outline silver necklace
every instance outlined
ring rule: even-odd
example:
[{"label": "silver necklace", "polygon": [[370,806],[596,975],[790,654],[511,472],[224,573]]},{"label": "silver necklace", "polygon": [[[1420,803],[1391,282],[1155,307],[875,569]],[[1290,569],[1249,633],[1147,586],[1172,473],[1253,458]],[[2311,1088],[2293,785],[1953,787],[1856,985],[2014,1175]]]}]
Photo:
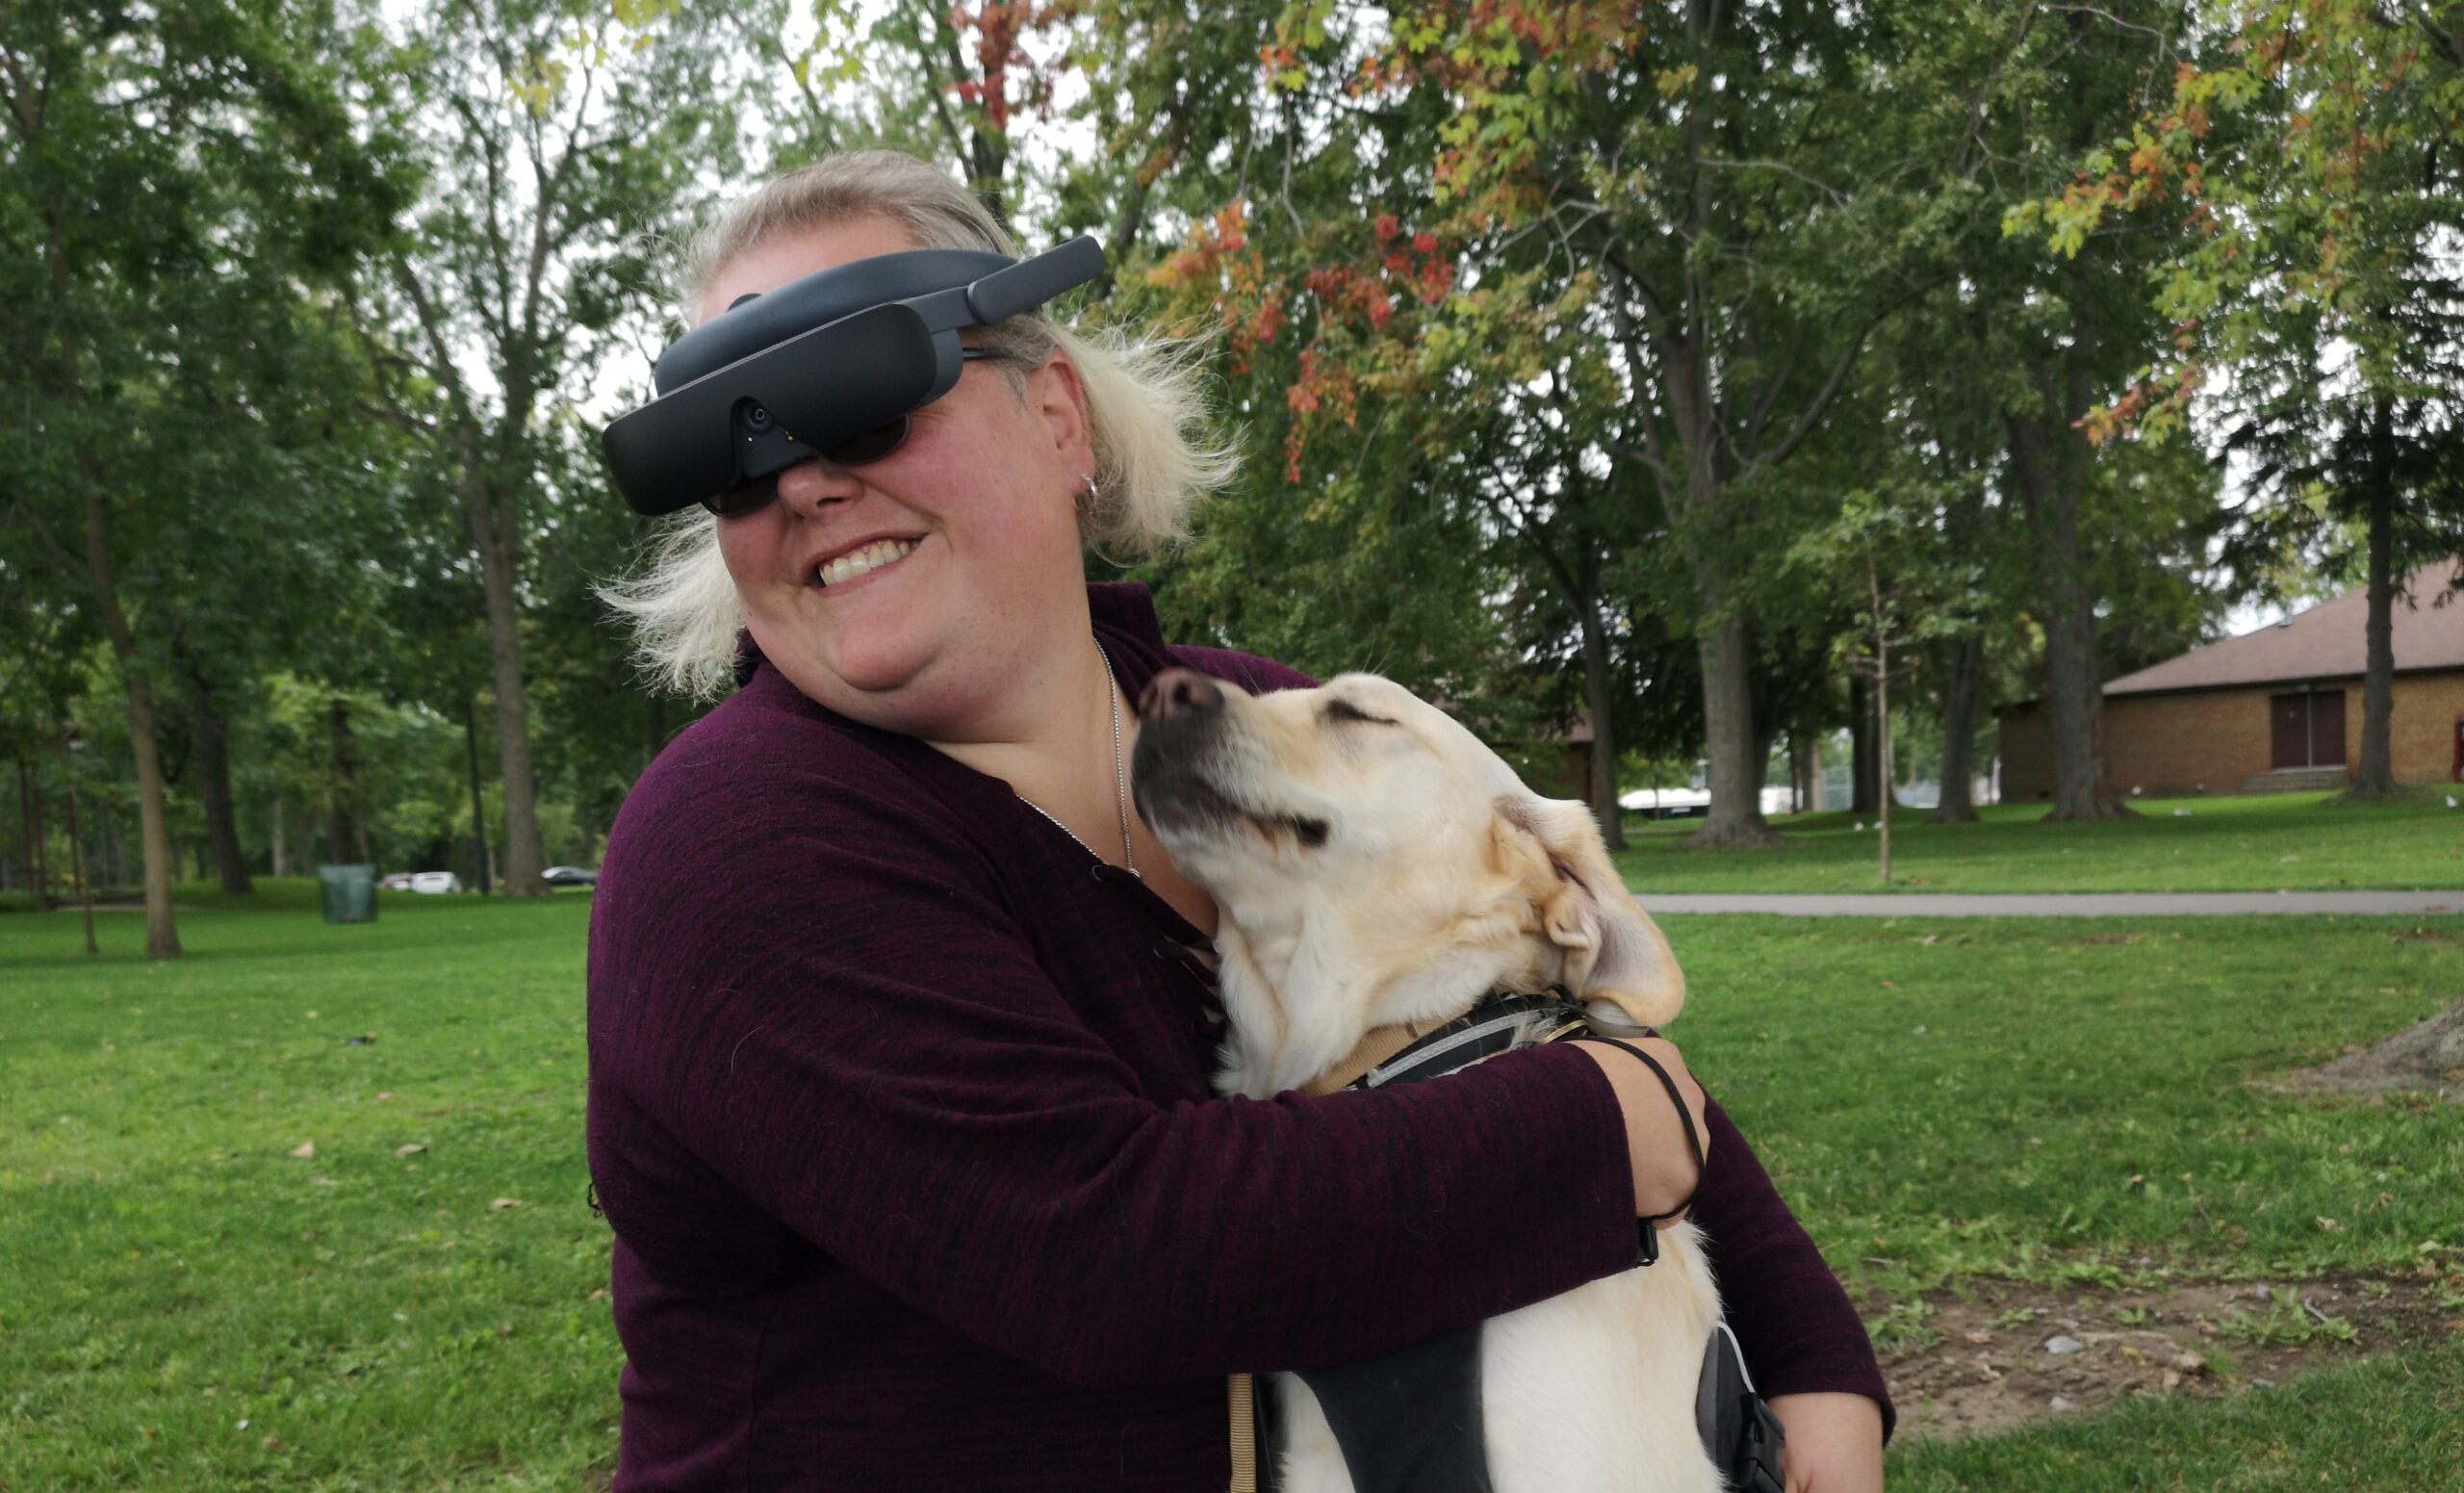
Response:
[{"label": "silver necklace", "polygon": [[[1118,817],[1123,848],[1124,867],[1134,876],[1141,875],[1136,867],[1129,820],[1129,798],[1127,793],[1125,764],[1121,741],[1121,718],[1116,679],[1107,654],[1098,640],[1096,646],[1106,673],[1111,712],[1113,749],[1115,757]],[[1100,857],[1065,824],[1032,800],[1019,795],[1020,799],[1099,861]]]}]

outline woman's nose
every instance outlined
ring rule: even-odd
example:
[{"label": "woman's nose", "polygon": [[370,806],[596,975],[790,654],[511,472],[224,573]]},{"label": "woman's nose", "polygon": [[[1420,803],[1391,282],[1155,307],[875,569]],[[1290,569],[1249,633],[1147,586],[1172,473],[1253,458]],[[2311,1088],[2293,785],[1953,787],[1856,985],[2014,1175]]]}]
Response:
[{"label": "woman's nose", "polygon": [[808,514],[830,502],[852,497],[860,487],[860,480],[852,471],[813,457],[783,470],[777,476],[779,500]]}]

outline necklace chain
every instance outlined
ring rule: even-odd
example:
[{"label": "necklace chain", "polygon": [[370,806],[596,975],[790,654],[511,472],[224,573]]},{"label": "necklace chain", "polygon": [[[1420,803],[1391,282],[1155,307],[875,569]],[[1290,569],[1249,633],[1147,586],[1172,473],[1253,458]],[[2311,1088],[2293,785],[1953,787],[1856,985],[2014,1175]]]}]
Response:
[{"label": "necklace chain", "polygon": [[[1106,673],[1111,712],[1112,734],[1116,770],[1118,819],[1122,839],[1124,867],[1134,876],[1140,875],[1135,863],[1129,817],[1129,797],[1127,792],[1125,763],[1121,740],[1121,717],[1116,678],[1107,653],[1098,641],[1096,646]],[[1067,826],[1032,800],[1020,795],[1020,799],[1093,856],[1095,852]]]},{"label": "necklace chain", "polygon": [[1133,875],[1139,874],[1135,863],[1129,818],[1129,802],[1126,784],[1125,764],[1121,742],[1121,715],[1117,683],[1108,654],[1098,641],[1097,648],[1105,668],[1110,701],[1114,754],[1116,766],[1118,821],[1121,834],[1125,868]]}]

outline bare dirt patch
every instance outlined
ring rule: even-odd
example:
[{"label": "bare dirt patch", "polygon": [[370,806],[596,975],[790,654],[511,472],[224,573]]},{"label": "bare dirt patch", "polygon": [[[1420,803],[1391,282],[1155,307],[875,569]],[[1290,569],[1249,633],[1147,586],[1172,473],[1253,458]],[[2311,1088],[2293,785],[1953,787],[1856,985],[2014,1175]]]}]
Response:
[{"label": "bare dirt patch", "polygon": [[1933,1340],[1885,1356],[1884,1367],[1903,1435],[1951,1439],[2009,1429],[2053,1416],[2090,1411],[2132,1396],[2168,1395],[2213,1398],[2274,1384],[2310,1368],[2430,1342],[2464,1329],[2464,1313],[2437,1278],[2339,1276],[2290,1283],[2171,1283],[2160,1289],[2103,1290],[2037,1286],[1991,1279],[1969,1280],[1965,1300],[1938,1293],[1923,1323]]},{"label": "bare dirt patch", "polygon": [[2464,1102],[2464,1000],[2444,1012],[2369,1046],[2357,1048],[2318,1067],[2294,1071],[2280,1087],[2288,1092],[2330,1092],[2375,1095],[2409,1091],[2427,1093],[2449,1102]]}]

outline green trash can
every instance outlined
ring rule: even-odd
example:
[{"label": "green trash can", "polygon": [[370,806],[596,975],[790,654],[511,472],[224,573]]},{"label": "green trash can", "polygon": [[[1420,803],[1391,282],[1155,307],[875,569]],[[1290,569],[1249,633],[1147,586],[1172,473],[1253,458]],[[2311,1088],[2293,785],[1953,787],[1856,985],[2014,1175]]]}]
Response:
[{"label": "green trash can", "polygon": [[376,920],[375,871],[372,864],[328,864],[319,866],[318,876],[324,921],[331,923],[356,923],[371,922]]}]

